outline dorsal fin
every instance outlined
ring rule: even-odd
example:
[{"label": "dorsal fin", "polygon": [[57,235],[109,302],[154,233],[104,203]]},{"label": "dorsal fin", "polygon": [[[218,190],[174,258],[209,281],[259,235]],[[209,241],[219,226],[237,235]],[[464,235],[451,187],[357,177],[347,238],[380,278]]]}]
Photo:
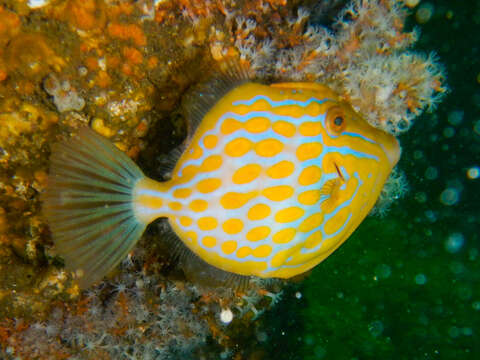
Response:
[{"label": "dorsal fin", "polygon": [[234,88],[246,82],[250,81],[253,77],[253,73],[249,66],[241,63],[235,59],[231,59],[221,62],[217,62],[212,66],[215,68],[205,81],[202,81],[189,89],[182,99],[181,112],[186,119],[187,123],[187,137],[183,143],[169,153],[159,168],[167,179],[173,170],[187,147],[196,129],[204,117],[208,112],[217,102],[221,98]]},{"label": "dorsal fin", "polygon": [[187,142],[193,135],[196,129],[204,117],[208,112],[217,102],[221,98],[234,88],[242,84],[251,80],[252,76],[252,72],[248,65],[241,63],[235,59],[230,59],[217,64],[213,74],[207,81],[201,83],[194,87],[187,93],[182,102],[183,111],[188,123],[188,133]]}]

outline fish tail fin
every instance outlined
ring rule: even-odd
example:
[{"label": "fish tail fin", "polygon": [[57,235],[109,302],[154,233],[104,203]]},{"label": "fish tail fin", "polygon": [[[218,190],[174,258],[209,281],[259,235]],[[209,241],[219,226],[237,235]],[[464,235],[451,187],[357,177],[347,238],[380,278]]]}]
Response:
[{"label": "fish tail fin", "polygon": [[57,251],[65,260],[66,268],[73,271],[81,288],[86,288],[103,277],[124,258],[140,238],[147,224],[135,215],[133,199],[135,186],[138,181],[145,178],[142,172],[130,158],[119,150],[110,142],[86,126],[74,138],[54,145],[52,149],[51,164],[48,185],[43,198],[43,211],[49,223]]}]

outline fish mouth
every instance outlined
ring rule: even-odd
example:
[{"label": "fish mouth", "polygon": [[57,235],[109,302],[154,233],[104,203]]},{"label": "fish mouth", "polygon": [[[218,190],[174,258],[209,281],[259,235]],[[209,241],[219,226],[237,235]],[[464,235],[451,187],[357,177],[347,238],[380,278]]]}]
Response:
[{"label": "fish mouth", "polygon": [[333,161],[334,166],[339,177],[342,181],[345,181],[345,179],[340,169],[336,163],[334,162]]}]

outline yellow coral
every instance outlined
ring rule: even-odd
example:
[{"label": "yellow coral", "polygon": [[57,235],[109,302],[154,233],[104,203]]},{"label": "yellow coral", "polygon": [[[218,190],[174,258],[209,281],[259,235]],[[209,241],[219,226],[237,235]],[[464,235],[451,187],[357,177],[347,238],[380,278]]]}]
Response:
[{"label": "yellow coral", "polygon": [[18,15],[7,10],[2,6],[0,6],[0,48],[3,48],[13,36],[17,35],[20,30],[20,19]]},{"label": "yellow coral", "polygon": [[108,138],[112,137],[115,133],[115,131],[105,126],[104,120],[100,118],[96,118],[92,120],[91,126],[93,130],[94,130],[98,133]]},{"label": "yellow coral", "polygon": [[16,72],[22,76],[35,79],[43,76],[50,71],[50,67],[59,72],[66,65],[65,61],[55,53],[46,37],[38,33],[21,33],[10,41],[5,51],[4,59],[6,68],[10,72]]},{"label": "yellow coral", "polygon": [[0,145],[4,146],[8,142],[14,142],[18,137],[32,132],[37,129],[46,130],[51,124],[55,123],[59,119],[55,114],[45,112],[44,110],[29,103],[25,102],[19,104],[14,99],[10,99],[10,101],[3,104],[0,108]]}]

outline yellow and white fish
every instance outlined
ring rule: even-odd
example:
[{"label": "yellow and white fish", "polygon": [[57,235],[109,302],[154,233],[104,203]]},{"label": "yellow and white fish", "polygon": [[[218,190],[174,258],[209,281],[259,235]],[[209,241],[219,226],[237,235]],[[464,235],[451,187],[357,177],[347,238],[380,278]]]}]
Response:
[{"label": "yellow and white fish", "polygon": [[399,144],[393,136],[371,126],[327,87],[314,83],[277,83],[269,85],[247,82],[233,88],[200,114],[201,120],[188,145],[176,164],[169,181],[159,182],[146,177],[134,162],[107,140],[88,128],[81,129],[76,137],[55,146],[52,152],[49,184],[44,199],[44,208],[58,253],[65,258],[66,267],[76,272],[80,286],[86,287],[101,278],[121,261],[138,241],[148,224],[159,217],[166,217],[173,230],[184,245],[205,262],[222,271],[246,276],[289,278],[313,268],[341,245],[359,225],[374,205],[385,182],[400,156]]}]

